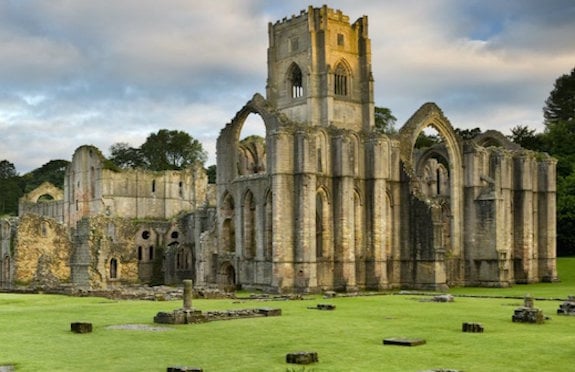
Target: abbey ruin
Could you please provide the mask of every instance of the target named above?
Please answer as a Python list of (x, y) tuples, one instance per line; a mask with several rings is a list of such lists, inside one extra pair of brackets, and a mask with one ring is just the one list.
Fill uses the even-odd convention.
[[(497, 131), (488, 131), (470, 140), (461, 139), (439, 107), (427, 102), (395, 133), (385, 134), (375, 128), (372, 66), (367, 16), (352, 23), (342, 11), (310, 7), (293, 17), (269, 24), (268, 69), (266, 97), (256, 93), (222, 130), (217, 142), (217, 184), (209, 184), (202, 165), (181, 171), (155, 172), (111, 169), (99, 149), (85, 145), (76, 150), (66, 174), (64, 191), (47, 183), (21, 198), (19, 217), (0, 220), (0, 284), (5, 290), (18, 286), (67, 287), (81, 289), (103, 289), (126, 284), (178, 284), (188, 278), (201, 287), (260, 289), (271, 292), (300, 292), (378, 290), (400, 288), (445, 289), (451, 286), (498, 286), (556, 280), (556, 159), (520, 148)], [(265, 126), (264, 140), (240, 141), (242, 128), (249, 115), (259, 115)], [(415, 146), (418, 136), (425, 128), (434, 127), (443, 141), (428, 147)]]

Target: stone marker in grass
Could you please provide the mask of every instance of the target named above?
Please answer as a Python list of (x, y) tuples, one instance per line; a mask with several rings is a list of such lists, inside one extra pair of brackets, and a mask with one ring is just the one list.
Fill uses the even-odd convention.
[(87, 333), (91, 333), (92, 331), (92, 323), (82, 322), (74, 322), (72, 323), (71, 324), (71, 331), (75, 333), (81, 333), (79, 334)]
[(427, 342), (423, 339), (415, 338), (397, 338), (393, 337), (395, 338), (387, 338), (383, 340), (383, 344), (386, 345), (411, 346), (417, 346), (425, 344)]
[(309, 364), (318, 362), (318, 357), (317, 352), (291, 352), (293, 353), (288, 353), (286, 356), (286, 361), (287, 363), (298, 364)]

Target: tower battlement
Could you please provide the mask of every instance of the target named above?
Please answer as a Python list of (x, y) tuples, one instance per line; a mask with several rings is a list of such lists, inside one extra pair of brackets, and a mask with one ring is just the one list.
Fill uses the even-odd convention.
[[(284, 17), (280, 20), (277, 20), (272, 26), (288, 25), (294, 22), (302, 20), (306, 18), (312, 18), (316, 17), (320, 20), (328, 20), (346, 23), (350, 24), (350, 17), (344, 14), (340, 9), (329, 8), (326, 4), (321, 7), (315, 8), (312, 6), (310, 6), (306, 9), (302, 9), (298, 15), (294, 14), (290, 17)], [(273, 24), (270, 22), (270, 26)]]

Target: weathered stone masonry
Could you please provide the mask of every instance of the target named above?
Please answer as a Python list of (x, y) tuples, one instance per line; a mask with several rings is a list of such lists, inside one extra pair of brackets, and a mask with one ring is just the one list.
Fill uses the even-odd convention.
[[(376, 290), (395, 288), (444, 289), (453, 285), (508, 286), (513, 284), (556, 280), (555, 234), (556, 159), (520, 148), (497, 131), (488, 131), (471, 140), (462, 141), (441, 109), (432, 103), (423, 104), (396, 134), (383, 134), (374, 129), (373, 81), (367, 16), (351, 23), (341, 10), (310, 7), (293, 17), (269, 24), (268, 71), (266, 97), (256, 93), (222, 130), (217, 142), (217, 185), (208, 185), (205, 171), (199, 166), (176, 172), (117, 171), (110, 169), (98, 149), (84, 145), (75, 152), (61, 191), (46, 183), (21, 199), (19, 219), (2, 219), (0, 231), (1, 253), (0, 278), (3, 289), (17, 284), (50, 286), (67, 285), (79, 288), (106, 288), (131, 283), (176, 284), (191, 278), (197, 286), (233, 289), (239, 286), (275, 292), (298, 292)], [(265, 138), (241, 140), (242, 129), (249, 115), (259, 116), (265, 127)], [(427, 148), (415, 146), (419, 134), (427, 127), (435, 128), (443, 142)], [(53, 200), (43, 202), (45, 193)]]

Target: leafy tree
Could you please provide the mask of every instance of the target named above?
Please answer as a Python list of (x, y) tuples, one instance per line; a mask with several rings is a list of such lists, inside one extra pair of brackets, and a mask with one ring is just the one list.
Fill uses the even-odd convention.
[(18, 201), (22, 194), (22, 190), (19, 184), (19, 177), (16, 171), (15, 165), (7, 160), (2, 160), (0, 163), (0, 215), (17, 215), (18, 211)]
[(143, 144), (138, 148), (132, 148), (128, 143), (116, 143), (110, 147), (110, 160), (117, 165), (124, 168), (143, 168), (156, 171), (169, 170), (180, 170), (190, 166), (197, 161), (204, 163), (207, 158), (207, 154), (204, 150), (200, 142), (192, 137), (186, 132), (174, 130), (161, 129), (156, 133), (151, 133)]
[(476, 128), (470, 129), (464, 129), (454, 128), (454, 131), (464, 140), (469, 140), (474, 138), (478, 135), (481, 134), (481, 129), (477, 127)]
[(15, 177), (18, 175), (16, 171), (16, 169), (13, 163), (12, 163), (7, 160), (4, 160), (0, 161), (0, 179), (6, 179), (11, 177)]
[(374, 110), (375, 126), (375, 130), (380, 133), (391, 134), (398, 132), (395, 128), (396, 118), (391, 112), (390, 108), (380, 107), (375, 106)]
[(575, 69), (568, 75), (562, 75), (555, 82), (554, 87), (546, 101), (543, 109), (545, 130), (542, 136), (543, 140), (543, 149), (558, 159), (557, 170), (557, 252), (559, 256), (575, 254), (575, 197), (575, 139)]
[(51, 160), (38, 168), (22, 176), (21, 181), (25, 193), (29, 192), (41, 185), (44, 182), (49, 182), (58, 187), (63, 189), (66, 169), (70, 163), (68, 160)]
[(536, 133), (535, 129), (531, 129), (527, 126), (523, 125), (518, 125), (511, 129), (511, 133), (508, 137), (511, 141), (519, 145), (524, 148), (535, 151), (544, 151), (544, 138), (542, 133)]
[(575, 67), (570, 74), (561, 75), (555, 82), (554, 87), (546, 101), (543, 109), (546, 126), (559, 122), (564, 122), (568, 124), (569, 128), (572, 132), (575, 132)]
[(149, 169), (156, 170), (179, 170), (192, 165), (197, 161), (204, 163), (207, 158), (207, 155), (199, 141), (193, 138), (186, 132), (174, 130), (161, 129), (157, 133), (153, 133), (148, 136), (145, 142), (140, 148)]
[(118, 166), (122, 168), (145, 168), (146, 162), (140, 149), (131, 147), (128, 143), (121, 142), (113, 144), (110, 148), (110, 156), (109, 160)]
[(431, 147), (438, 144), (442, 142), (442, 140), (441, 136), (433, 134), (426, 134), (423, 130), (418, 136), (417, 140), (416, 138), (415, 148), (419, 148), (418, 149)]
[(206, 170), (208, 178), (208, 183), (212, 183), (212, 184), (216, 183), (217, 173), (217, 169), (216, 165), (209, 165)]

